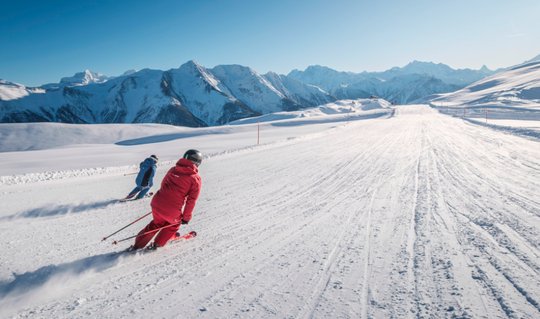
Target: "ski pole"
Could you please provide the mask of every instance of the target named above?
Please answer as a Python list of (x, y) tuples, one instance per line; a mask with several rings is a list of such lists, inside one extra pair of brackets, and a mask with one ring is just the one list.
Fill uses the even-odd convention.
[(133, 224), (145, 217), (151, 214), (151, 212), (148, 213), (140, 217), (134, 221), (125, 226), (113, 233), (103, 238), (102, 241), (104, 241), (113, 235), (114, 235), (119, 232)]
[(122, 240), (113, 241), (112, 244), (115, 245), (121, 242), (134, 238), (141, 236), (159, 231), (162, 229), (167, 228), (173, 226), (179, 225), (181, 223), (177, 223), (175, 224), (171, 224), (166, 226), (160, 227), (160, 228), (145, 232), (145, 233), (134, 235), (126, 238), (120, 239)]

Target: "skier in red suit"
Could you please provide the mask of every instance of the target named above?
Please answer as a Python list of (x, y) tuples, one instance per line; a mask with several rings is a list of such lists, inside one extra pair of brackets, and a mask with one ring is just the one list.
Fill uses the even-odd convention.
[(131, 249), (135, 250), (145, 247), (148, 242), (155, 236), (155, 240), (147, 249), (153, 249), (164, 246), (168, 241), (178, 235), (177, 232), (181, 224), (188, 224), (192, 217), (193, 210), (201, 189), (201, 179), (198, 173), (198, 167), (202, 161), (202, 153), (196, 150), (188, 150), (181, 159), (179, 159), (175, 166), (170, 169), (164, 178), (159, 189), (153, 197), (151, 203), (153, 219), (139, 234), (136, 238), (135, 242)]

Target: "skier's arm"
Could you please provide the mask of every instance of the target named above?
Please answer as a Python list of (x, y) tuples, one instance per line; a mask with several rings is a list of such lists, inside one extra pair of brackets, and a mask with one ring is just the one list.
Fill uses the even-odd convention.
[(151, 182), (154, 175), (154, 171), (152, 166), (150, 166), (146, 171), (143, 177), (143, 179), (141, 185), (142, 186), (146, 187), (147, 186), (153, 186), (150, 184), (152, 184)]
[(187, 196), (187, 198), (182, 216), (182, 220), (186, 222), (188, 222), (191, 220), (194, 207), (200, 193), (200, 184), (196, 182), (194, 182), (192, 187), (189, 192)]

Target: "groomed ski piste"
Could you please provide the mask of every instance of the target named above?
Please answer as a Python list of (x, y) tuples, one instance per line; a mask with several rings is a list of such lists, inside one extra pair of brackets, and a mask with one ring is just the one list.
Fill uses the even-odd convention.
[[(51, 140), (21, 146), (24, 150), (1, 153), (0, 270), (0, 318), (19, 318), (540, 318), (540, 149), (538, 139), (511, 134), (438, 112), (426, 105), (412, 105), (361, 110), (350, 101), (339, 106), (337, 114), (301, 115), (213, 128), (193, 129), (160, 127), (154, 135), (146, 131), (115, 143), (101, 139), (85, 144), (51, 146)], [(130, 241), (113, 246), (110, 241), (136, 234), (150, 219), (145, 219), (102, 243), (100, 239), (150, 211), (150, 199), (118, 203), (132, 188), (137, 164), (152, 153), (160, 157), (154, 192), (165, 173), (187, 148), (199, 148), (206, 156), (200, 169), (204, 185), (191, 222), (180, 229), (183, 234), (195, 229), (199, 236), (147, 253), (123, 254)], [(99, 133), (89, 127), (84, 139)]]

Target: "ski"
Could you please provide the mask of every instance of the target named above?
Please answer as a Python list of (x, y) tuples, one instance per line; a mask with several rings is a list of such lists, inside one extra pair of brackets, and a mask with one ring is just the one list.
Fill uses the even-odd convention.
[[(183, 235), (179, 235), (171, 239), (170, 239), (168, 243), (171, 244), (184, 240), (188, 240), (193, 238), (197, 236), (197, 232), (193, 231), (191, 231), (188, 233)], [(121, 252), (136, 254), (134, 253), (146, 253), (151, 252), (157, 250), (151, 245), (148, 246), (143, 248), (137, 249), (133, 249), (133, 245)]]
[(191, 231), (188, 233), (183, 235), (177, 236), (169, 240), (171, 242), (173, 242), (181, 240), (187, 240), (193, 238), (197, 236), (197, 233), (195, 231)]
[[(126, 198), (120, 199), (117, 201), (122, 202), (132, 201), (139, 200), (136, 197), (131, 197), (133, 198)], [(143, 197), (144, 198), (152, 197), (155, 194), (152, 192), (150, 192)]]

